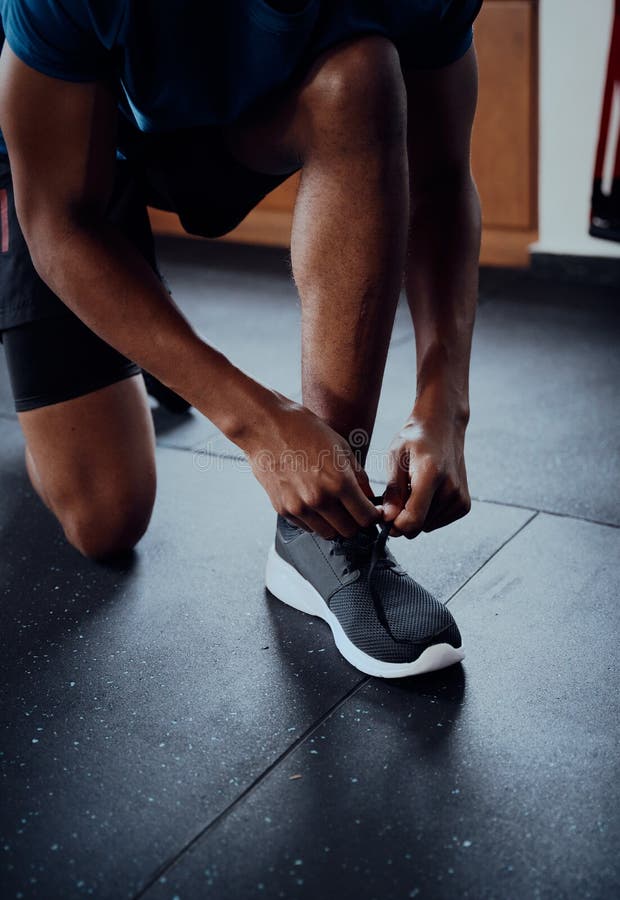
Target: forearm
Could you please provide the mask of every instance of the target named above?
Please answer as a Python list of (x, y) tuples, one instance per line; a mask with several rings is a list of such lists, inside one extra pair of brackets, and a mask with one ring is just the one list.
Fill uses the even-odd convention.
[(213, 348), (200, 339), (171, 300), (162, 284), (132, 244), (105, 220), (116, 176), (117, 98), (107, 82), (76, 83), (49, 77), (24, 64), (5, 42), (0, 59), (0, 123), (9, 154), (17, 215), (35, 266), (42, 279), (94, 332), (189, 401), (245, 450), (249, 439), (261, 444), (256, 425), (262, 423), (262, 434), (271, 427), (273, 416), (287, 401), (250, 379)]
[(61, 226), (51, 226), (43, 220), (27, 234), (33, 260), (42, 278), (70, 309), (105, 341), (150, 372), (202, 412), (219, 428), (236, 442), (242, 441), (274, 395), (233, 366), (224, 356), (199, 337), (174, 303), (165, 288), (147, 263), (127, 240), (112, 227), (102, 223), (86, 226), (66, 222)]
[(478, 265), (480, 241), (480, 205), (476, 188), (471, 178), (465, 177), (430, 186), (412, 198), (411, 217), (405, 284), (415, 331), (417, 366), (416, 409), (428, 415), (438, 412), (454, 416), (456, 420), (466, 425), (469, 414), (469, 371), (471, 344), (478, 292)]

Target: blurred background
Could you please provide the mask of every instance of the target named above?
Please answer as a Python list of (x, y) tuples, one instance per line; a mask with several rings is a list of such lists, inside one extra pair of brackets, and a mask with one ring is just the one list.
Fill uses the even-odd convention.
[[(484, 226), (481, 263), (488, 266), (576, 268), (569, 264), (589, 256), (620, 260), (620, 245), (588, 236), (593, 173), (601, 117), (615, 0), (485, 0), (475, 26), (475, 39), (480, 72), (479, 103), (473, 139), (473, 169), (482, 200)], [(294, 176), (269, 196), (225, 241), (287, 246), (293, 207), (299, 175)], [(153, 227), (162, 234), (183, 234), (177, 219), (172, 214), (152, 211)]]

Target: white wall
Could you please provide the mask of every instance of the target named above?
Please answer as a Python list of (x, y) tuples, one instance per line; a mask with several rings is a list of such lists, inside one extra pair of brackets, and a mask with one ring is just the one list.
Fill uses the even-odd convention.
[(613, 14), (613, 0), (540, 0), (539, 11), (539, 70), (540, 84), (539, 107), (540, 134), (539, 155), (539, 241), (530, 248), (535, 252), (620, 257), (620, 244), (588, 236), (590, 196)]

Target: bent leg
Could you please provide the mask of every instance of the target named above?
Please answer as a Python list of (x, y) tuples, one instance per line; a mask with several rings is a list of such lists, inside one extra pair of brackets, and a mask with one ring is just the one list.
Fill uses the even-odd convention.
[(59, 520), (69, 541), (86, 556), (99, 558), (132, 548), (148, 526), (155, 494), (154, 432), (140, 369), (92, 333), (78, 318), (68, 313), (62, 316), (32, 322), (6, 330), (2, 335), (19, 420), (26, 440), (26, 464), (34, 489)]
[(408, 172), (406, 142), (406, 96), (397, 50), (383, 37), (370, 36), (336, 46), (316, 60), (299, 86), (293, 87), (274, 112), (264, 109), (229, 132), (230, 149), (242, 162), (261, 171), (286, 172), (302, 163), (301, 183), (296, 202), (291, 247), (293, 272), (302, 303), (302, 363), (304, 403), (350, 441), (363, 460), (373, 427), (397, 299), (402, 282), (408, 218)]
[(59, 521), (69, 542), (87, 557), (104, 558), (133, 548), (147, 528), (154, 503), (156, 484), (153, 425), (141, 375), (134, 375), (83, 396), (18, 414), (26, 442), (26, 465), (34, 488)]

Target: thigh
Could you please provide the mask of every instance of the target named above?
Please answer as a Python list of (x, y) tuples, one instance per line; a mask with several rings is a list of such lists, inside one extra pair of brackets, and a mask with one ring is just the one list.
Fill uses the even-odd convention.
[(30, 473), (37, 489), (48, 506), (61, 518), (65, 511), (86, 499), (90, 507), (107, 514), (112, 507), (143, 508), (146, 501), (152, 502), (155, 482), (154, 439), (151, 415), (140, 370), (101, 340), (73, 315), (33, 322), (7, 330), (3, 334), (9, 372), (19, 418), (28, 448)]
[(350, 129), (348, 118), (356, 101), (361, 102), (363, 115), (374, 115), (371, 94), (381, 99), (385, 94), (372, 86), (381, 80), (390, 88), (394, 57), (398, 55), (407, 93), (407, 115), (409, 126), (409, 158), (421, 175), (434, 169), (445, 173), (448, 164), (457, 167), (469, 166), (470, 137), (477, 97), (477, 67), (471, 27), (481, 5), (480, 0), (467, 0), (454, 6), (443, 28), (423, 45), (404, 36), (394, 41), (378, 35), (357, 35), (328, 48), (311, 61), (302, 75), (223, 131), (224, 139), (231, 153), (246, 166), (267, 173), (289, 173), (302, 166), (317, 120), (316, 111), (326, 108), (328, 121)]
[(366, 140), (369, 130), (385, 131), (385, 126), (399, 128), (402, 86), (402, 76), (397, 49), (393, 41), (383, 34), (372, 32), (347, 36), (308, 57), (296, 76), (277, 93), (271, 95), (236, 122), (226, 128), (224, 134), (231, 152), (247, 165), (264, 172), (290, 173), (302, 167), (315, 155), (318, 148), (331, 153), (338, 152), (340, 146), (350, 147)]
[(26, 440), (29, 471), (35, 487), (44, 501), (65, 526), (70, 515), (91, 519), (96, 517), (104, 528), (111, 528), (136, 518), (136, 531), (144, 531), (141, 523), (149, 518), (155, 495), (155, 463), (153, 427), (142, 378), (137, 375), (76, 398), (19, 414), (20, 423)]
[(19, 414), (74, 399), (140, 373), (140, 368), (98, 337), (68, 309), (59, 315), (26, 323), (5, 330), (0, 335), (4, 347), (15, 408)]
[(475, 50), (472, 44), (464, 55), (451, 64), (438, 68), (404, 70), (404, 77), (407, 95), (408, 145), (411, 184), (414, 193), (418, 186), (422, 189), (430, 182), (436, 188), (440, 182), (448, 187), (451, 174), (457, 179), (469, 175), (471, 134), (477, 99), (477, 66)]

